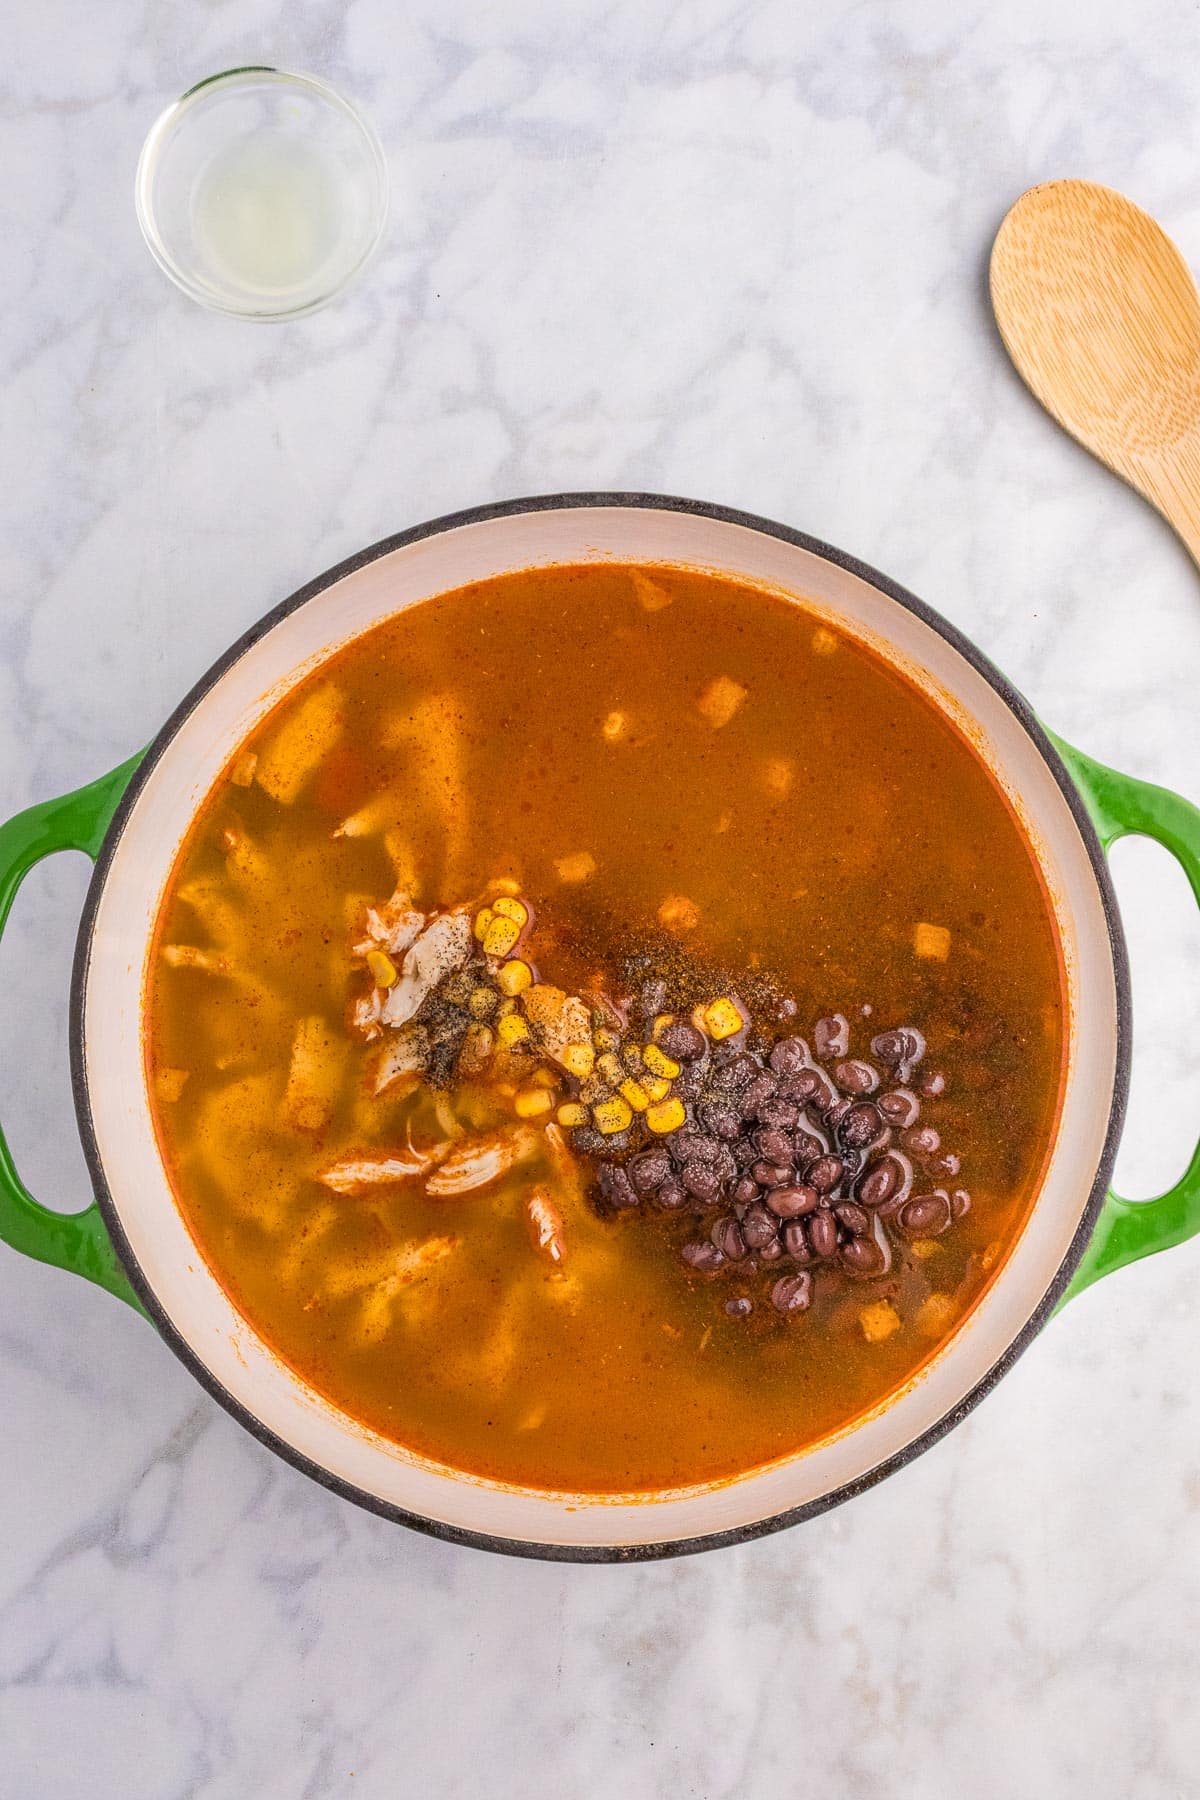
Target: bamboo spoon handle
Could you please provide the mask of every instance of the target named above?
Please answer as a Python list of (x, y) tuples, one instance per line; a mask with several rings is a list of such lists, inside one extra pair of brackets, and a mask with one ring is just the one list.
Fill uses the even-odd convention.
[(1118, 193), (1094, 184), (1070, 180), (1049, 183), (1025, 193), (1004, 219), (993, 248), (990, 273), (992, 301), (1000, 334), (1022, 378), (1042, 404), (1078, 441), (1146, 497), (1170, 523), (1200, 565), (1200, 301), (1192, 275), (1175, 245), (1152, 218)]

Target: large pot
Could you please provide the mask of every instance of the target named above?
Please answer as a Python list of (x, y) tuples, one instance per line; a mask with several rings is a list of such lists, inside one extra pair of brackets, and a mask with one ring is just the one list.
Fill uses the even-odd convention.
[[(97, 861), (78, 936), (71, 1009), (71, 1051), (78, 1122), (96, 1191), (96, 1205), (72, 1218), (46, 1211), (23, 1188), (0, 1138), (0, 1236), (18, 1250), (85, 1275), (142, 1310), (201, 1383), (264, 1444), (330, 1488), (385, 1516), (443, 1537), (508, 1551), (579, 1560), (636, 1559), (735, 1542), (813, 1515), (878, 1480), (934, 1442), (993, 1386), (1063, 1299), (1103, 1273), (1200, 1229), (1200, 1150), (1179, 1185), (1155, 1201), (1130, 1205), (1106, 1192), (1124, 1109), (1130, 1053), (1130, 1007), (1123, 937), (1103, 853), (1117, 836), (1143, 831), (1175, 852), (1200, 896), (1200, 813), (1183, 799), (1104, 769), (1049, 736), (1017, 693), (968, 640), (904, 590), (853, 559), (780, 525), (721, 508), (651, 495), (556, 495), (477, 509), (417, 527), (367, 550), (298, 591), (235, 644), (196, 686), (144, 753), (78, 793), (29, 809), (0, 829), (0, 925), (25, 872), (53, 849), (82, 848)], [(1040, 1194), (1007, 1264), (954, 1337), (907, 1389), (835, 1438), (742, 1478), (648, 1496), (598, 1497), (536, 1492), (467, 1476), (399, 1449), (340, 1413), (280, 1362), (237, 1311), (201, 1258), (175, 1203), (155, 1141), (142, 1057), (142, 996), (148, 945), (164, 885), (191, 817), (233, 750), (280, 695), (330, 652), (399, 608), (501, 572), (595, 557), (686, 563), (791, 592), (877, 645), (958, 720), (1013, 800), (1046, 878), (1065, 946), (1070, 1006), (1069, 1064), (1060, 1124)]]

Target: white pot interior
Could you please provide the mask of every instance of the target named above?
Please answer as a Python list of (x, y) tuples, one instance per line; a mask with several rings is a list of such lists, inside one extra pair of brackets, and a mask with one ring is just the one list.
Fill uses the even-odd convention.
[[(461, 1530), (557, 1546), (633, 1546), (731, 1531), (814, 1501), (864, 1476), (940, 1423), (980, 1383), (1029, 1321), (1068, 1252), (1102, 1156), (1115, 1073), (1118, 984), (1101, 897), (1079, 829), (1050, 770), (1017, 718), (978, 670), (936, 631), (865, 579), (807, 550), (741, 524), (658, 508), (579, 507), (514, 514), (461, 525), (399, 548), (345, 576), (284, 618), (231, 665), (182, 724), (149, 774), (121, 834), (97, 908), (84, 994), (84, 1050), (87, 1086), (99, 1156), (132, 1253), (173, 1327), (226, 1393), (290, 1449), (369, 1497)], [(504, 571), (591, 558), (676, 562), (720, 571), (803, 598), (837, 625), (876, 643), (956, 718), (1003, 783), (1029, 829), (1056, 907), (1067, 955), (1071, 1016), (1069, 1072), (1059, 1134), (1039, 1201), (1000, 1276), (954, 1338), (906, 1391), (842, 1436), (751, 1475), (716, 1485), (649, 1496), (602, 1497), (532, 1492), (460, 1474), (397, 1448), (337, 1411), (280, 1362), (234, 1309), (198, 1252), (174, 1202), (157, 1149), (145, 1084), (141, 1038), (141, 998), (148, 943), (162, 892), (190, 818), (234, 748), (282, 693), (320, 659), (385, 616), (453, 587)]]

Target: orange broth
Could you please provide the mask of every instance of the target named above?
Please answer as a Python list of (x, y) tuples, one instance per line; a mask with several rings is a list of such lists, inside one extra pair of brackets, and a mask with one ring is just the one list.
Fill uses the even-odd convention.
[[(943, 710), (879, 654), (790, 599), (696, 571), (600, 564), (528, 571), (475, 584), (403, 611), (328, 658), (262, 722), (207, 797), (182, 845), (161, 909), (146, 983), (147, 1061), (159, 1140), (176, 1196), (201, 1252), (237, 1307), (285, 1362), (331, 1402), (394, 1441), (455, 1468), (531, 1487), (584, 1492), (649, 1490), (731, 1476), (816, 1443), (903, 1387), (961, 1322), (995, 1274), (1036, 1197), (1055, 1128), (1067, 1037), (1063, 960), (1048, 894), (1022, 829), (993, 777)], [(972, 1209), (943, 1236), (907, 1247), (881, 1281), (820, 1283), (804, 1317), (727, 1317), (708, 1278), (682, 1267), (678, 1248), (696, 1223), (673, 1214), (603, 1216), (540, 1153), (476, 1192), (436, 1199), (410, 1179), (347, 1198), (315, 1179), (337, 1156), (433, 1140), (456, 1120), (454, 1090), (369, 1093), (371, 1050), (347, 1026), (361, 966), (351, 951), (364, 911), (404, 881), (425, 908), (470, 901), (508, 875), (533, 908), (550, 981), (581, 984), (657, 933), (665, 896), (691, 902), (687, 951), (720, 968), (765, 970), (797, 1002), (797, 1030), (836, 1010), (856, 1020), (856, 1055), (884, 1024), (918, 1024), (947, 1086), (936, 1112), (943, 1143), (962, 1150)], [(535, 1180), (557, 1191), (568, 1255), (558, 1270), (533, 1253), (521, 1204)], [(320, 1104), (296, 1106), (292, 1068), (301, 1020), (322, 1056)], [(474, 1093), (468, 1130), (505, 1130), (510, 1099)], [(745, 696), (720, 726), (697, 703), (718, 682), (735, 683)], [(397, 1277), (409, 1252), (435, 1239), (449, 1246), (420, 1281)], [(882, 1335), (863, 1322), (881, 1301), (897, 1322)], [(935, 926), (938, 954), (916, 953), (919, 924)]]

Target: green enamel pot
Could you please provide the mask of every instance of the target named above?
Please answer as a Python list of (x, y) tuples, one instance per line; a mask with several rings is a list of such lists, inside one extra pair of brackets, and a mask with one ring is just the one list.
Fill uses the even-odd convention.
[[(26, 872), (53, 851), (84, 850), (96, 863), (77, 939), (71, 1007), (71, 1056), (78, 1123), (96, 1195), (86, 1212), (65, 1216), (41, 1204), (24, 1186), (0, 1135), (0, 1239), (16, 1251), (84, 1277), (145, 1314), (201, 1383), (266, 1445), (321, 1483), (378, 1513), (439, 1536), (510, 1552), (576, 1560), (636, 1559), (734, 1543), (813, 1515), (881, 1479), (938, 1439), (986, 1394), (1062, 1302), (1121, 1266), (1179, 1243), (1200, 1229), (1200, 1149), (1179, 1183), (1154, 1200), (1129, 1203), (1108, 1188), (1126, 1100), (1131, 1044), (1127, 963), (1106, 852), (1122, 835), (1151, 836), (1177, 858), (1200, 899), (1200, 811), (1180, 796), (1104, 767), (1045, 731), (1020, 695), (967, 638), (897, 584), (841, 552), (785, 527), (725, 508), (653, 495), (586, 494), (540, 497), (465, 512), (402, 532), (321, 576), (270, 612), (208, 671), (145, 750), (76, 792), (31, 807), (0, 828), (0, 929)], [(956, 720), (1009, 796), (1045, 877), (1065, 953), (1070, 1015), (1068, 1068), (1055, 1146), (1021, 1235), (985, 1296), (913, 1384), (834, 1439), (736, 1479), (653, 1494), (596, 1497), (486, 1482), (397, 1447), (347, 1418), (281, 1363), (229, 1300), (195, 1247), (176, 1204), (155, 1140), (142, 1054), (142, 990), (154, 919), (178, 847), (214, 779), (266, 710), (319, 661), (385, 617), (451, 588), (517, 569), (596, 558), (699, 566), (800, 597), (842, 629), (869, 641)]]

